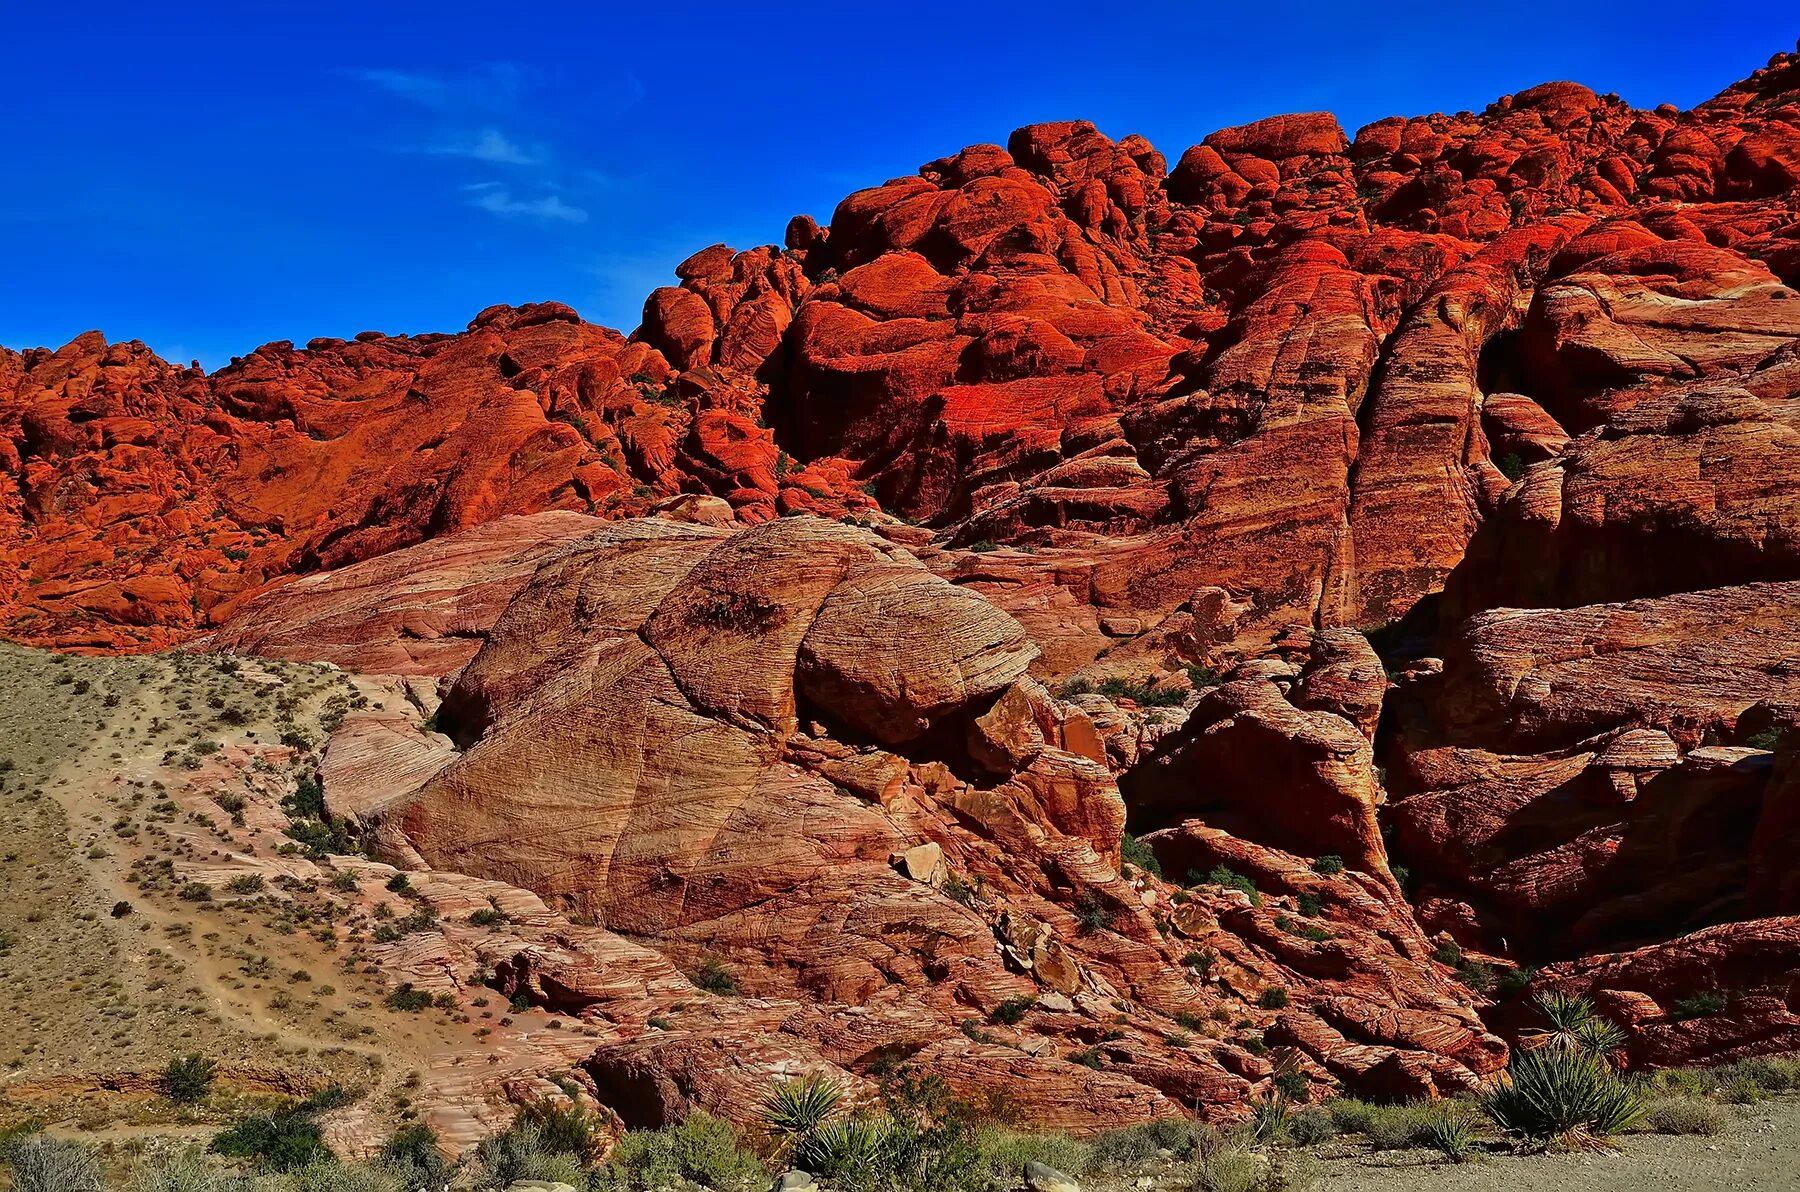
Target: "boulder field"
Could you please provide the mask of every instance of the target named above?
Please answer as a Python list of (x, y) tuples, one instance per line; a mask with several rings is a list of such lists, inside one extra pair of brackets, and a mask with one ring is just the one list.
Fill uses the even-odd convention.
[[(1032, 125), (845, 198), (826, 225), (796, 216), (781, 246), (702, 248), (622, 336), (555, 302), (483, 311), (462, 333), (269, 344), (209, 375), (90, 333), (61, 348), (0, 354), (0, 628), (17, 642), (106, 652), (198, 644), (407, 677), (439, 729), (353, 712), (322, 757), (327, 803), (392, 858), (527, 889), (568, 927), (482, 963), (507, 992), (618, 1026), (582, 1066), (627, 1123), (662, 1122), (695, 1105), (742, 1118), (772, 1074), (827, 1069), (855, 1085), (906, 1059), (1045, 1125), (1084, 1131), (1178, 1111), (1230, 1117), (1287, 1074), (1380, 1097), (1466, 1090), (1502, 1066), (1536, 989), (1588, 991), (1628, 1031), (1630, 1063), (1698, 1062), (1800, 1048), (1800, 245), (1800, 54), (1783, 55), (1693, 110), (1638, 110), (1573, 83), (1543, 83), (1473, 113), (1382, 119), (1348, 136), (1328, 114), (1287, 115), (1213, 133), (1177, 159), (1079, 122)], [(653, 992), (703, 1005), (667, 1029), (638, 1013)]]

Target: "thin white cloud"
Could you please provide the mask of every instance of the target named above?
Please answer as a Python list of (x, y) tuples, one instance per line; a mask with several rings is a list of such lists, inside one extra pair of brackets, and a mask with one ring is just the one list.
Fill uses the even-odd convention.
[(566, 203), (557, 195), (551, 194), (536, 198), (519, 198), (505, 187), (491, 182), (463, 188), (471, 194), (470, 205), (502, 218), (522, 218), (548, 222), (579, 224), (586, 222), (588, 214), (585, 210)]
[(448, 82), (440, 77), (414, 72), (381, 68), (352, 70), (348, 73), (362, 82), (410, 100), (436, 107), (446, 106), (452, 98), (452, 91)]
[(437, 156), (459, 157), (494, 164), (524, 166), (544, 164), (550, 157), (543, 145), (521, 143), (510, 138), (497, 129), (487, 128), (471, 136), (443, 141), (426, 148), (424, 152)]

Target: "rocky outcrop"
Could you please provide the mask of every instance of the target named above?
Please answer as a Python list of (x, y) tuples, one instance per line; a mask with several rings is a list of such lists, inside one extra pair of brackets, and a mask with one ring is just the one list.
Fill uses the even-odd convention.
[[(1319, 769), (1312, 787), (1363, 800), (1324, 829), (1350, 868), (1324, 875), (1257, 838), (1283, 839), (1283, 816), (1245, 817), (1234, 836), (1190, 817), (1153, 840), (1173, 872), (1229, 865), (1259, 885), (1256, 898), (1222, 885), (1165, 882), (1121, 860), (1124, 809), (1094, 718), (1029, 677), (1035, 651), (1018, 624), (983, 599), (934, 575), (907, 551), (861, 529), (802, 517), (734, 531), (658, 518), (614, 523), (559, 548), (521, 589), (447, 692), (436, 718), (460, 753), (372, 712), (356, 713), (328, 746), (323, 772), (327, 801), (398, 861), (527, 887), (564, 915), (647, 948), (705, 987), (727, 975), (736, 994), (648, 1032), (601, 1046), (585, 1067), (628, 1124), (666, 1121), (695, 1105), (741, 1116), (774, 1073), (813, 1068), (857, 1080), (901, 1052), (974, 1098), (1029, 1078), (1034, 1114), (1078, 1132), (1190, 1108), (1229, 1118), (1275, 1071), (1258, 1053), (1265, 1031), (1302, 1053), (1312, 1079), (1419, 1093), (1469, 1088), (1506, 1054), (1473, 1013), (1474, 997), (1440, 966), (1386, 871), (1373, 822), (1369, 740), (1351, 719), (1285, 704), (1292, 720), (1253, 700), (1243, 730)], [(500, 984), (568, 1014), (606, 1014), (635, 978), (606, 973), (573, 937), (562, 947), (494, 961)], [(1330, 634), (1302, 669), (1310, 701), (1373, 716), (1383, 679), (1355, 635)], [(1024, 997), (1039, 1007), (1023, 1022), (983, 1022), (998, 1005)], [(1391, 1006), (1379, 1025), (1351, 1007)], [(1347, 743), (1348, 760), (1314, 755)]]
[(487, 630), (544, 559), (606, 523), (574, 512), (552, 511), (533, 515), (502, 518), (430, 540), (413, 549), (387, 553), (348, 567), (280, 582), (239, 604), (229, 620), (203, 643), (209, 648), (274, 657), (330, 662), (344, 669), (367, 674), (444, 675), (458, 669), (475, 655)]
[[(1461, 591), (1456, 607), (1587, 603), (1678, 591), (1639, 547), (1650, 529), (1685, 535), (1711, 587), (1748, 581), (1758, 555), (1786, 551), (1785, 515), (1775, 508), (1799, 306), (1793, 55), (1783, 56), (1694, 111), (1639, 111), (1573, 83), (1543, 83), (1473, 113), (1380, 120), (1348, 136), (1327, 113), (1282, 116), (1212, 133), (1173, 167), (1140, 137), (1110, 138), (1083, 121), (1032, 125), (843, 199), (827, 227), (797, 216), (780, 246), (702, 248), (649, 297), (631, 338), (589, 325), (559, 303), (485, 310), (461, 334), (268, 344), (209, 377), (90, 333), (59, 350), (0, 355), (0, 529), (8, 530), (0, 618), (17, 640), (94, 648), (158, 648), (217, 627), (259, 588), (513, 514), (562, 509), (608, 518), (639, 516), (680, 493), (725, 500), (746, 523), (800, 512), (879, 525), (950, 551), (1010, 544), (1019, 608), (1061, 625), (1044, 654), (1062, 672), (1091, 666), (1121, 639), (1151, 633), (1158, 667), (1261, 653), (1293, 622), (1324, 627), (1398, 620), (1448, 582), (1465, 552), (1506, 557), (1537, 599)], [(1192, 615), (1199, 590), (1220, 589), (1241, 612), (1227, 624)]]

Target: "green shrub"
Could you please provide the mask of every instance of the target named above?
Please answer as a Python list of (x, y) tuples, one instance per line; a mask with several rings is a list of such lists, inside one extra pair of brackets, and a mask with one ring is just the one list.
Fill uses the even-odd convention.
[(1258, 1000), (1258, 1006), (1264, 1009), (1275, 1010), (1287, 1008), (1290, 1003), (1289, 993), (1285, 988), (1278, 986), (1271, 986), (1263, 991)]
[(1355, 1098), (1335, 1098), (1328, 1101), (1321, 1107), (1328, 1115), (1335, 1129), (1342, 1133), (1365, 1134), (1381, 1107)]
[(988, 1016), (990, 1023), (1009, 1026), (1018, 1024), (1036, 1006), (1036, 999), (1029, 997), (1016, 997), (1007, 999), (995, 1006)]
[(1201, 1137), (1210, 1134), (1211, 1128), (1201, 1123), (1183, 1118), (1169, 1118), (1105, 1132), (1095, 1138), (1090, 1147), (1090, 1167), (1131, 1167), (1144, 1165), (1166, 1150), (1179, 1159), (1192, 1153)]
[(598, 1156), (603, 1137), (601, 1125), (596, 1115), (577, 1103), (541, 1097), (522, 1106), (515, 1118), (515, 1126), (535, 1131), (543, 1145), (553, 1152), (571, 1154), (585, 1165)]
[(321, 1131), (307, 1106), (302, 1105), (267, 1114), (243, 1118), (213, 1138), (210, 1148), (214, 1153), (252, 1161), (262, 1171), (291, 1172), (314, 1163), (329, 1163), (334, 1159), (323, 1140)]
[(385, 1003), (394, 1010), (411, 1013), (418, 1013), (429, 1007), (432, 1003), (431, 995), (415, 988), (409, 981), (400, 985), (386, 996)]
[(507, 922), (506, 916), (499, 909), (492, 907), (478, 909), (468, 916), (468, 922), (472, 925), (480, 927), (493, 927)]
[(1538, 1141), (1566, 1136), (1604, 1137), (1630, 1128), (1645, 1114), (1642, 1092), (1623, 1081), (1605, 1060), (1588, 1052), (1552, 1045), (1515, 1053), (1504, 1081), (1487, 1094), (1483, 1103), (1490, 1117), (1508, 1132)]
[(1373, 1111), (1361, 1131), (1375, 1150), (1389, 1150), (1408, 1149), (1424, 1145), (1430, 1125), (1422, 1108), (1417, 1105), (1371, 1106)]
[(1261, 897), (1252, 880), (1236, 873), (1227, 867), (1222, 865), (1216, 867), (1205, 876), (1202, 883), (1240, 890), (1246, 894), (1253, 906), (1261, 906)]
[(1163, 872), (1160, 863), (1149, 846), (1128, 833), (1122, 837), (1121, 849), (1123, 860), (1156, 877), (1161, 877)]
[(1072, 1176), (1080, 1176), (1087, 1170), (1093, 1149), (1065, 1135), (1023, 1133), (988, 1127), (976, 1132), (975, 1142), (988, 1176), (1000, 1187), (1009, 1187), (1021, 1177), (1026, 1163), (1035, 1161)]
[(1313, 863), (1312, 868), (1316, 873), (1326, 876), (1334, 876), (1342, 873), (1346, 867), (1341, 855), (1329, 854), (1319, 857)]
[(1494, 990), (1494, 996), (1499, 1000), (1507, 1000), (1523, 992), (1530, 984), (1536, 972), (1535, 968), (1530, 966), (1520, 966), (1506, 971), (1498, 977)]
[(617, 1145), (597, 1182), (602, 1186), (623, 1189), (658, 1189), (688, 1180), (707, 1188), (724, 1189), (745, 1188), (768, 1179), (760, 1160), (743, 1148), (729, 1123), (697, 1111), (680, 1122), (664, 1129), (628, 1132)]
[[(480, 1189), (503, 1188), (522, 1180), (543, 1180), (565, 1183), (579, 1188), (588, 1182), (580, 1161), (572, 1153), (556, 1151), (547, 1145), (536, 1128), (516, 1120), (507, 1130), (484, 1140), (476, 1149), (472, 1165), (473, 1187)], [(615, 1182), (618, 1187), (635, 1186)]]
[(1724, 1130), (1728, 1121), (1725, 1111), (1709, 1101), (1692, 1097), (1678, 1097), (1658, 1100), (1650, 1104), (1644, 1118), (1645, 1128), (1654, 1133), (1677, 1135), (1716, 1135)]
[(1104, 929), (1110, 922), (1111, 916), (1104, 899), (1095, 892), (1087, 891), (1076, 897), (1073, 910), (1080, 932), (1091, 933)]
[(1714, 1016), (1722, 1012), (1727, 1008), (1729, 1001), (1726, 995), (1717, 991), (1701, 991), (1689, 997), (1677, 1000), (1668, 1013), (1669, 1020), (1676, 1022)]
[(210, 1091), (215, 1076), (215, 1066), (212, 1061), (198, 1054), (189, 1054), (171, 1060), (165, 1068), (162, 1081), (165, 1094), (171, 1101), (182, 1104), (194, 1103), (203, 1100)]
[(265, 888), (265, 880), (260, 874), (244, 874), (232, 878), (227, 882), (225, 887), (227, 891), (234, 894), (247, 895), (259, 893)]
[(695, 985), (705, 991), (723, 996), (734, 995), (738, 992), (735, 981), (729, 971), (717, 957), (709, 957), (704, 962), (695, 979)]
[(430, 1128), (422, 1124), (413, 1124), (401, 1128), (384, 1144), (379, 1153), (380, 1163), (399, 1178), (402, 1188), (436, 1191), (450, 1183), (450, 1168), (443, 1158), (436, 1136)]
[(1332, 1114), (1322, 1106), (1306, 1106), (1294, 1114), (1288, 1125), (1290, 1137), (1297, 1145), (1308, 1146), (1327, 1141), (1338, 1133)]

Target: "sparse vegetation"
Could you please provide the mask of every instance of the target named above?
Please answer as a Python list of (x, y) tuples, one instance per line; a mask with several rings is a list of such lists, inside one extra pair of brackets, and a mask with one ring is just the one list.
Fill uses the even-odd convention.
[(212, 1061), (196, 1052), (170, 1060), (164, 1071), (163, 1086), (165, 1094), (170, 1100), (180, 1104), (196, 1103), (206, 1098), (211, 1089), (217, 1068)]

